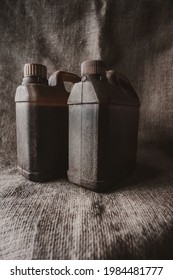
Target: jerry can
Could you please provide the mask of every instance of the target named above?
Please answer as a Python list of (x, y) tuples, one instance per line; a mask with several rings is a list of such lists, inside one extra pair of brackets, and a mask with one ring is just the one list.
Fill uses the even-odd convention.
[(76, 184), (94, 191), (105, 191), (110, 189), (120, 179), (125, 176), (135, 167), (136, 161), (138, 130), (139, 108), (140, 104), (136, 93), (132, 87), (128, 79), (123, 75), (112, 70), (106, 72), (106, 66), (103, 61), (93, 60), (82, 62), (81, 68), (82, 80), (75, 84), (68, 99), (69, 115), (69, 157), (68, 178), (70, 182)]
[(67, 100), (70, 93), (65, 90), (64, 81), (69, 81), (73, 83), (79, 81), (79, 77), (73, 74), (62, 71), (55, 71), (50, 77), (48, 82), (47, 77), (47, 69), (44, 65), (36, 64), (25, 64), (24, 69), (24, 76), (22, 84), (17, 87), (15, 98), (16, 108), (16, 123), (17, 145), (17, 149), (18, 169), (21, 174), (30, 180), (40, 182), (66, 176), (68, 165), (68, 113)]

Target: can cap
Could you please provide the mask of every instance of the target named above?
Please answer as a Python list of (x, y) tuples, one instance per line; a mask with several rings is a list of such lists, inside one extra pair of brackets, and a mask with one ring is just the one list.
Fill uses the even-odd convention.
[(35, 76), (45, 79), (47, 78), (47, 70), (46, 66), (42, 65), (43, 64), (28, 63), (24, 65), (24, 78), (27, 77), (31, 77)]
[(106, 65), (103, 61), (99, 60), (86, 60), (88, 61), (84, 61), (81, 65), (81, 75), (106, 75)]

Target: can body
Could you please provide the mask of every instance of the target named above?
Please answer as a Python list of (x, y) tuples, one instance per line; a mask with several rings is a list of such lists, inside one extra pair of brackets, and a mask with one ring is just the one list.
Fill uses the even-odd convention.
[[(69, 112), (69, 162), (68, 177), (71, 182), (94, 191), (102, 191), (109, 190), (118, 180), (124, 176), (135, 167), (136, 162), (137, 142), (138, 128), (139, 106), (132, 100), (126, 102), (121, 99), (122, 97), (117, 86), (111, 85), (106, 81), (102, 82), (94, 79), (89, 79), (88, 81), (79, 83), (75, 85), (68, 100)], [(76, 96), (81, 96), (79, 101)]]
[(18, 87), (16, 94), (16, 123), (17, 145), (18, 171), (24, 176), (30, 180), (39, 182), (51, 180), (57, 178), (66, 176), (66, 174), (68, 163), (68, 113), (66, 101), (63, 105), (58, 103), (58, 96), (57, 92), (58, 88), (45, 85), (25, 85)]

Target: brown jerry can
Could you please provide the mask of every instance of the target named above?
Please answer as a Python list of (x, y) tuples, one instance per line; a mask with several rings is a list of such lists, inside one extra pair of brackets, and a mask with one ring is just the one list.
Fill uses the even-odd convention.
[(63, 81), (69, 81), (73, 83), (77, 82), (81, 79), (73, 74), (61, 71), (57, 71), (52, 74), (49, 79), (49, 85), (47, 78), (47, 70), (44, 65), (36, 64), (25, 64), (24, 69), (24, 76), (22, 85), (18, 86), (15, 97), (16, 109), (16, 123), (17, 145), (18, 171), (29, 180), (41, 182), (57, 178), (66, 176), (68, 165), (68, 112), (67, 101), (69, 94), (65, 89)]
[(94, 60), (82, 62), (81, 68), (82, 80), (74, 85), (68, 100), (69, 114), (69, 162), (68, 175), (69, 181), (73, 183), (97, 192), (108, 191), (117, 181), (125, 176), (135, 167), (136, 161), (138, 130), (139, 108), (140, 104), (136, 93), (132, 87), (128, 79), (123, 75), (113, 70), (106, 71), (105, 62)]

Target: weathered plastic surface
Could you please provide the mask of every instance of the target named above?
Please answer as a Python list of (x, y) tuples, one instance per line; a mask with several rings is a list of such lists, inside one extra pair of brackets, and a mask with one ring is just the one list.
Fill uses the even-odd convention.
[(134, 168), (136, 163), (137, 142), (138, 128), (139, 106), (139, 100), (134, 90), (127, 79), (120, 74), (113, 71), (106, 73), (109, 81), (93, 75), (89, 75), (86, 81), (75, 84), (70, 95), (68, 100), (69, 110), (69, 162), (68, 177), (71, 182), (94, 191), (104, 191), (108, 190), (121, 178)]
[[(56, 71), (50, 78), (49, 85), (30, 83), (22, 85), (17, 88), (15, 99), (16, 105), (16, 118), (17, 146), (18, 169), (21, 174), (30, 180), (42, 182), (66, 176), (68, 165), (68, 114), (67, 101), (69, 94), (65, 89), (63, 84), (64, 76), (64, 72), (60, 72)], [(67, 80), (74, 82), (80, 79), (76, 76), (65, 72)], [(67, 74), (71, 77), (67, 78)]]

